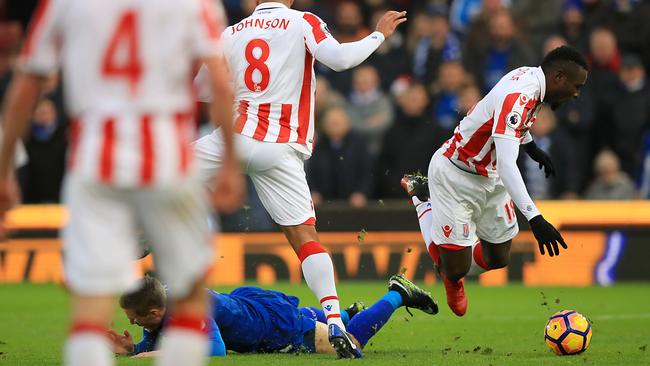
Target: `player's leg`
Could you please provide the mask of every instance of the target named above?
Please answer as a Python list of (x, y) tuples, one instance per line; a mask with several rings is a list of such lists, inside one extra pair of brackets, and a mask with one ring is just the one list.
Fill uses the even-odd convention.
[(152, 246), (156, 268), (162, 280), (168, 287), (171, 305), (168, 321), (160, 348), (161, 354), (157, 361), (159, 365), (202, 365), (209, 350), (208, 336), (204, 329), (205, 320), (208, 315), (207, 293), (204, 289), (204, 278), (213, 261), (213, 251), (206, 219), (208, 212), (204, 189), (200, 186), (198, 179), (188, 178), (172, 186), (138, 192), (132, 198), (146, 239)]
[[(472, 260), (471, 247), (478, 239), (475, 233), (475, 225), (473, 221), (473, 213), (479, 209), (481, 203), (475, 187), (477, 179), (482, 178), (461, 171), (438, 152), (431, 159), (428, 172), (430, 179), (428, 179), (429, 200), (419, 204), (420, 200), (411, 192), (418, 215), (418, 219), (428, 253), (436, 265), (446, 290), (448, 304), (455, 314), (462, 316), (466, 312), (467, 300), (464, 290), (463, 278), (469, 270)], [(411, 190), (406, 186), (407, 194)]]
[[(341, 319), (343, 323), (347, 326), (350, 320), (355, 316), (366, 309), (365, 303), (358, 301), (351, 304), (346, 308), (341, 311)], [(303, 316), (307, 317), (319, 322), (326, 323), (326, 316), (322, 308), (308, 307), (299, 308)]]
[(319, 300), (326, 315), (328, 326), (340, 328), (330, 339), (341, 345), (339, 357), (355, 357), (349, 350), (357, 352), (354, 345), (346, 339), (344, 333), (345, 327), (341, 319), (339, 302), (335, 282), (333, 263), (329, 254), (321, 244), (315, 226), (315, 214), (304, 169), (304, 163), (297, 151), (285, 144), (276, 144), (262, 143), (249, 139), (249, 151), (244, 164), (262, 203), (272, 218), (281, 228), (301, 262), (301, 266), (306, 283)]
[(136, 254), (136, 241), (132, 215), (127, 201), (118, 189), (96, 184), (82, 182), (71, 175), (65, 180), (64, 201), (68, 207), (69, 221), (63, 232), (63, 239), (65, 254), (64, 259), (66, 282), (72, 294), (70, 332), (65, 345), (65, 364), (72, 366), (89, 364), (102, 366), (113, 365), (112, 346), (106, 332), (115, 313), (116, 295), (136, 284), (136, 275), (133, 270), (132, 262)]
[(473, 252), (474, 261), (479, 269), (488, 270), (502, 268), (509, 264), (510, 252), (512, 239), (518, 234), (518, 225), (514, 205), (510, 197), (505, 188), (502, 184), (496, 184), (488, 195), (486, 204), (481, 216), (477, 222), (477, 233), (481, 240), (481, 246), (476, 246)]
[(415, 308), (433, 316), (438, 313), (438, 305), (429, 293), (425, 291), (401, 275), (396, 275), (391, 277), (389, 284), (389, 291), (374, 304), (353, 318), (348, 325), (348, 330), (360, 344), (363, 348), (371, 338), (388, 322), (394, 311), (403, 306), (410, 308)]

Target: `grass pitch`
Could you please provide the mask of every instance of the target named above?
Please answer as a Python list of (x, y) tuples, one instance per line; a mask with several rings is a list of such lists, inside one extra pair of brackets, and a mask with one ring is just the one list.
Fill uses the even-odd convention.
[[(443, 289), (440, 285), (430, 288), (440, 305), (441, 313), (433, 317), (414, 310), (414, 318), (400, 308), (388, 324), (368, 343), (363, 360), (336, 360), (330, 355), (295, 354), (285, 355), (243, 355), (231, 354), (225, 358), (213, 358), (209, 365), (336, 365), (345, 364), (372, 365), (473, 365), (650, 365), (650, 349), (646, 348), (650, 340), (650, 283), (617, 285), (613, 287), (565, 288), (528, 288), (517, 285), (489, 288), (469, 284), (467, 289), (469, 300), (468, 315), (457, 319), (446, 306)], [(0, 285), (0, 365), (61, 365), (62, 346), (66, 333), (68, 314), (68, 299), (64, 290), (54, 285)], [(548, 351), (543, 338), (543, 329), (547, 319), (552, 313), (564, 309), (575, 309), (591, 319), (594, 333), (590, 348), (585, 353), (575, 356), (556, 356)], [(344, 306), (355, 300), (363, 300), (369, 306), (386, 291), (385, 283), (357, 283), (339, 283), (339, 295)], [(301, 297), (303, 305), (317, 305), (307, 286), (276, 284), (273, 288)], [(115, 327), (118, 331), (129, 329), (137, 342), (142, 332), (130, 324), (121, 312), (116, 315)], [(129, 359), (121, 357), (117, 359), (117, 365), (152, 365), (152, 360)], [(232, 288), (217, 288), (223, 292)]]

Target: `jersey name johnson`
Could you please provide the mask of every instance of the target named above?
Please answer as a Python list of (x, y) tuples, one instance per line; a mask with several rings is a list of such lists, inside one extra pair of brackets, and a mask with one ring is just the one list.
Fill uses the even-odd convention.
[(262, 141), (280, 143), (289, 143), (306, 156), (310, 156), (313, 147), (314, 125), (315, 76), (313, 68), (315, 50), (324, 39), (332, 36), (327, 32), (325, 23), (313, 14), (293, 10), (286, 7), (262, 3), (251, 16), (227, 28), (222, 36), (223, 46), (229, 62), (234, 80), (236, 111), (234, 126), (234, 132)]

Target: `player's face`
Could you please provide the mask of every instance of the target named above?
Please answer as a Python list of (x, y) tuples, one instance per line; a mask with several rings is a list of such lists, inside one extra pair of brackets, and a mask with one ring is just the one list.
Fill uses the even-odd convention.
[(143, 327), (149, 330), (157, 329), (162, 321), (162, 315), (160, 310), (156, 309), (151, 309), (144, 315), (138, 313), (132, 309), (124, 309), (125, 313), (131, 324), (135, 324), (139, 326)]
[(585, 85), (587, 77), (587, 71), (580, 67), (575, 70), (567, 71), (559, 71), (554, 80), (556, 82), (557, 88), (553, 94), (552, 92), (548, 101), (550, 104), (552, 109), (556, 109), (560, 105), (578, 97), (583, 86)]

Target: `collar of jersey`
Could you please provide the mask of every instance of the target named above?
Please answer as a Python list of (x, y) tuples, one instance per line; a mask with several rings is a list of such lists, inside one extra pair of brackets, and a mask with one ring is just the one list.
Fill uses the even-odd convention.
[(533, 69), (533, 75), (537, 78), (540, 85), (540, 102), (543, 102), (544, 100), (546, 88), (545, 82), (546, 84), (545, 76), (541, 66)]
[(281, 3), (271, 2), (264, 2), (266, 3), (262, 3), (255, 8), (255, 11), (264, 10), (268, 10), (280, 7), (287, 8), (288, 8), (285, 4)]

